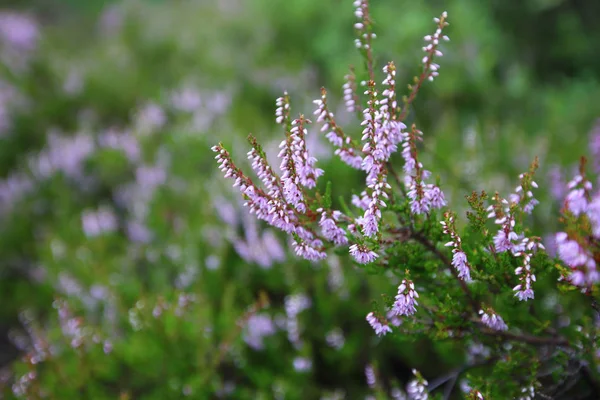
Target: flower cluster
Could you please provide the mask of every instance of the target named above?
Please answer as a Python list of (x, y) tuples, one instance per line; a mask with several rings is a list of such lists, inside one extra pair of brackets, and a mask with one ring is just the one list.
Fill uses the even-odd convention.
[(462, 241), (456, 230), (455, 223), (455, 216), (447, 211), (444, 215), (445, 220), (440, 222), (443, 227), (443, 233), (450, 235), (451, 241), (450, 241), (444, 245), (452, 247), (453, 258), (452, 259), (452, 266), (456, 269), (459, 278), (469, 282), (471, 279), (470, 272), (471, 268), (468, 262), (466, 253), (462, 250)]
[[(316, 123), (323, 123), (320, 132), (326, 132), (325, 135), (329, 142), (336, 147), (334, 154), (340, 157), (342, 161), (351, 167), (356, 169), (360, 169), (362, 165), (363, 159), (359, 152), (356, 148), (349, 136), (345, 135), (341, 127), (336, 123), (334, 115), (329, 109), (327, 103), (327, 93), (325, 88), (321, 88), (321, 98), (313, 101), (317, 108), (314, 113), (317, 118)], [(354, 97), (352, 93), (352, 87), (344, 88), (345, 92), (350, 90), (350, 93), (344, 96), (350, 96), (346, 101), (347, 105), (350, 104), (354, 107)]]
[(373, 329), (378, 336), (381, 336), (393, 332), (389, 325), (387, 320), (378, 315), (373, 312), (371, 312), (367, 315), (366, 319)]
[(485, 311), (482, 309), (478, 312), (481, 316), (481, 322), (485, 325), (491, 329), (499, 331), (504, 331), (508, 329), (508, 327), (505, 323), (501, 316), (500, 316), (491, 308), (487, 307)]
[(413, 373), (416, 377), (408, 383), (406, 391), (410, 399), (415, 400), (426, 400), (429, 398), (429, 394), (427, 390), (428, 382), (424, 378), (419, 371), (413, 369)]
[(416, 311), (416, 305), (418, 305), (417, 299), (419, 296), (415, 289), (414, 284), (411, 280), (404, 279), (398, 288), (398, 293), (396, 297), (392, 309), (393, 313), (398, 316), (408, 316), (413, 315)]
[(585, 178), (584, 163), (582, 159), (580, 171), (568, 184), (569, 191), (565, 199), (562, 211), (566, 225), (572, 228), (556, 234), (555, 239), (559, 258), (571, 269), (571, 274), (566, 278), (575, 286), (588, 287), (600, 281), (600, 274), (597, 269), (596, 258), (596, 244), (600, 237), (600, 192), (592, 195), (592, 183)]
[[(225, 176), (234, 179), (234, 187), (239, 187), (251, 212), (269, 224), (293, 236), (295, 254), (312, 261), (324, 260), (328, 247), (349, 245), (349, 254), (360, 264), (372, 263), (380, 257), (373, 249), (382, 245), (382, 212), (390, 198), (391, 186), (388, 182), (388, 163), (402, 142), (409, 193), (413, 214), (423, 214), (446, 205), (444, 195), (437, 185), (424, 183), (430, 175), (417, 160), (416, 139), (420, 134), (413, 125), (412, 132), (405, 132), (406, 126), (401, 120), (406, 117), (406, 108), (399, 107), (396, 97), (396, 67), (392, 61), (383, 67), (384, 78), (380, 95), (374, 76), (371, 41), (375, 38), (367, 0), (356, 0), (354, 4), (356, 17), (360, 20), (354, 25), (357, 32), (357, 46), (366, 59), (369, 79), (360, 83), (365, 87), (366, 107), (360, 107), (356, 93), (355, 75), (352, 69), (344, 85), (344, 100), (349, 111), (362, 110), (362, 146), (354, 142), (341, 128), (329, 108), (326, 89), (322, 89), (320, 99), (313, 101), (317, 108), (314, 113), (326, 137), (336, 148), (335, 152), (345, 163), (366, 173), (366, 186), (359, 196), (353, 196), (352, 203), (363, 211), (361, 216), (353, 218), (330, 208), (330, 200), (327, 193), (323, 196), (317, 187), (317, 181), (324, 171), (315, 166), (316, 160), (307, 150), (306, 138), (310, 121), (302, 115), (292, 121), (289, 95), (285, 92), (276, 102), (275, 121), (284, 128), (286, 136), (279, 146), (280, 178), (271, 168), (262, 149), (254, 138), (250, 137), (252, 148), (248, 154), (252, 167), (264, 185), (264, 190), (255, 185), (233, 162), (227, 150), (220, 144), (212, 148)], [(438, 48), (440, 39), (448, 40), (446, 36), (441, 36), (442, 29), (448, 25), (444, 14), (436, 19), (437, 31), (431, 36), (427, 36), (425, 71), (418, 80), (418, 87), (411, 87), (411, 94), (405, 106), (411, 103), (424, 80), (437, 76), (438, 65), (432, 61), (443, 54)], [(321, 232), (317, 234), (315, 225), (317, 221)]]
[(538, 237), (527, 237), (524, 232), (516, 233), (517, 218), (521, 215), (531, 213), (533, 209), (539, 202), (533, 197), (532, 188), (539, 188), (533, 177), (538, 166), (537, 157), (532, 164), (529, 171), (519, 175), (520, 183), (508, 199), (503, 199), (497, 192), (491, 199), (495, 202), (488, 207), (488, 217), (494, 219), (494, 223), (500, 227), (493, 240), (495, 253), (509, 252), (512, 256), (521, 258), (521, 265), (515, 269), (515, 274), (518, 278), (520, 283), (513, 288), (516, 297), (522, 301), (535, 298), (532, 283), (536, 281), (536, 277), (531, 268), (531, 258), (537, 250), (545, 248)]
[(422, 132), (416, 129), (414, 124), (411, 130), (403, 133), (402, 154), (405, 162), (404, 167), (405, 176), (404, 181), (408, 190), (407, 195), (410, 201), (411, 212), (414, 214), (424, 214), (429, 213), (431, 209), (438, 209), (444, 207), (446, 203), (444, 194), (438, 186), (433, 184), (426, 184), (425, 181), (429, 179), (431, 175), (430, 171), (424, 169), (422, 163), (418, 162), (417, 142), (422, 140)]

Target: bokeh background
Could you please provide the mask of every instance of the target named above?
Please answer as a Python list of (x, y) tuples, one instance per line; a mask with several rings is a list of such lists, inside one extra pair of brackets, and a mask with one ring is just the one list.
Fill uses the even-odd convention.
[[(294, 111), (310, 115), (323, 85), (348, 132), (358, 135), (360, 128), (341, 102), (343, 79), (351, 63), (361, 72), (362, 62), (353, 45), (353, 9), (351, 0), (196, 0), (146, 1), (4, 0), (0, 5), (0, 398), (173, 399), (181, 398), (298, 399), (362, 398), (375, 394), (364, 369), (372, 366), (386, 392), (404, 386), (413, 367), (432, 380), (463, 363), (464, 349), (401, 335), (377, 339), (364, 319), (382, 293), (392, 294), (399, 278), (355, 267), (343, 253), (316, 265), (297, 259), (288, 250), (287, 239), (250, 218), (230, 185), (220, 177), (210, 147), (221, 140), (246, 168), (246, 134), (253, 132), (273, 156), (282, 133), (274, 122), (275, 98), (288, 90)], [(450, 20), (439, 79), (423, 88), (409, 117), (425, 134), (423, 161), (438, 176), (454, 210), (465, 210), (464, 195), (476, 190), (507, 192), (536, 155), (540, 158), (540, 201), (535, 228), (540, 236), (553, 231), (562, 182), (572, 174), (581, 155), (588, 155), (593, 166), (600, 162), (600, 131), (593, 130), (600, 113), (600, 2), (568, 0), (418, 0), (372, 0), (372, 13), (377, 25), (376, 55), (378, 67), (393, 59), (398, 68), (397, 81), (409, 83), (419, 69), (423, 36), (436, 29), (431, 19), (446, 9)], [(364, 177), (332, 157), (332, 150), (315, 128), (308, 143), (326, 172), (324, 179), (336, 182), (334, 196), (347, 196), (360, 190)]]

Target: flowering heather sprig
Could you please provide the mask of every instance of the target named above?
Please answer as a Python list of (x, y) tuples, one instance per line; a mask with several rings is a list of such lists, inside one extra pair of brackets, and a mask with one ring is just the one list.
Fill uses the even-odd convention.
[(581, 245), (577, 240), (569, 238), (569, 235), (565, 232), (558, 232), (555, 237), (559, 258), (573, 271), (568, 278), (573, 285), (580, 286), (590, 285), (600, 281), (600, 276), (597, 270), (596, 263), (591, 252), (586, 247)]
[[(396, 68), (394, 62), (390, 62), (383, 68), (383, 72), (387, 75), (382, 84), (387, 87), (383, 90), (382, 95), (385, 98), (380, 101), (381, 105), (380, 109), (382, 113), (388, 114), (389, 116), (386, 120), (394, 121), (396, 120), (396, 116), (398, 104), (396, 98), (396, 89), (395, 85), (396, 83), (395, 79), (396, 75)], [(396, 143), (398, 143), (401, 138), (399, 137)]]
[(365, 236), (370, 237), (376, 235), (379, 230), (379, 222), (382, 216), (381, 209), (387, 206), (385, 202), (382, 198), (387, 199), (388, 196), (384, 189), (391, 189), (390, 185), (384, 181), (383, 177), (381, 182), (380, 180), (374, 184), (369, 186), (371, 190), (371, 197), (363, 217), (357, 219), (357, 223), (362, 227), (362, 231)]
[(471, 267), (468, 262), (466, 253), (462, 250), (462, 241), (456, 230), (455, 223), (455, 216), (449, 212), (444, 213), (444, 220), (440, 222), (443, 227), (443, 233), (450, 235), (451, 241), (445, 244), (445, 246), (451, 246), (453, 255), (452, 261), (451, 263), (458, 273), (459, 278), (465, 281), (471, 281), (470, 271)]
[(398, 288), (398, 292), (395, 298), (395, 301), (393, 305), (392, 310), (397, 316), (408, 316), (413, 315), (416, 311), (416, 305), (418, 305), (417, 299), (419, 296), (415, 289), (414, 284), (411, 280), (404, 279)]
[(305, 213), (307, 209), (302, 189), (300, 186), (300, 178), (297, 174), (296, 167), (296, 163), (294, 159), (293, 139), (290, 133), (281, 143), (279, 147), (281, 149), (278, 156), (281, 159), (280, 168), (282, 172), (283, 192), (285, 200), (295, 208), (300, 213)]
[(366, 319), (373, 329), (378, 336), (383, 336), (387, 334), (393, 332), (389, 325), (387, 320), (372, 312), (367, 315)]
[(225, 178), (231, 178), (235, 180), (234, 187), (238, 187), (245, 197), (246, 201), (244, 205), (250, 208), (250, 212), (255, 214), (258, 218), (282, 230), (287, 233), (293, 233), (296, 229), (297, 218), (293, 210), (286, 208), (279, 202), (275, 201), (261, 190), (255, 186), (250, 178), (244, 175), (242, 171), (234, 164), (227, 150), (219, 144), (211, 149), (218, 154), (216, 158), (219, 164), (219, 168), (225, 173)]
[(328, 212), (321, 208), (316, 211), (321, 213), (321, 219), (319, 223), (324, 238), (333, 242), (337, 246), (345, 245), (348, 244), (348, 240), (346, 236), (346, 231), (338, 226), (338, 222), (342, 214), (340, 211), (335, 210), (331, 212)]
[(377, 257), (378, 259), (378, 254), (368, 248), (364, 245), (358, 244), (354, 244), (349, 247), (350, 254), (355, 260), (357, 262), (361, 264), (367, 264), (373, 262)]
[(319, 168), (315, 168), (314, 165), (317, 159), (309, 155), (306, 145), (305, 137), (308, 132), (305, 125), (312, 122), (301, 115), (299, 118), (292, 121), (292, 127), (290, 132), (292, 157), (294, 162), (295, 170), (298, 175), (302, 185), (310, 189), (316, 187), (316, 180), (325, 172)]
[[(379, 222), (381, 218), (381, 207), (387, 207), (382, 197), (387, 200), (388, 196), (384, 189), (392, 189), (387, 182), (387, 175), (385, 163), (389, 160), (391, 154), (397, 150), (397, 143), (402, 139), (402, 130), (406, 125), (392, 120), (387, 104), (381, 104), (378, 99), (374, 81), (370, 80), (367, 84), (368, 88), (364, 93), (370, 98), (367, 102), (368, 107), (363, 112), (364, 116), (361, 125), (365, 126), (362, 133), (362, 139), (365, 143), (362, 150), (365, 155), (362, 166), (367, 173), (367, 192), (370, 197), (369, 203), (362, 218), (357, 221), (361, 227), (365, 236), (374, 236), (379, 230)], [(385, 80), (389, 83), (393, 79), (390, 74)], [(384, 71), (391, 73), (392, 69), (385, 67)]]
[(488, 307), (485, 311), (482, 309), (478, 312), (481, 316), (481, 322), (488, 327), (494, 330), (500, 331), (504, 331), (508, 329), (507, 325), (506, 325), (501, 316), (497, 315), (494, 310)]
[(562, 210), (563, 216), (562, 220), (566, 226), (566, 230), (555, 235), (558, 256), (573, 272), (565, 278), (575, 286), (590, 286), (600, 281), (600, 274), (597, 269), (597, 241), (600, 237), (600, 192), (593, 196), (591, 195), (592, 183), (585, 178), (585, 168), (586, 160), (582, 157), (579, 173), (567, 185), (569, 191), (566, 196)]
[(359, 100), (357, 95), (356, 78), (355, 73), (353, 67), (350, 67), (350, 73), (344, 77), (345, 82), (343, 86), (343, 97), (346, 108), (349, 113), (353, 113), (360, 110)]
[(438, 76), (439, 64), (433, 62), (433, 57), (442, 57), (443, 53), (438, 48), (440, 40), (449, 41), (449, 37), (445, 35), (442, 36), (442, 31), (444, 27), (448, 26), (447, 20), (447, 12), (443, 12), (440, 18), (434, 18), (434, 22), (439, 25), (433, 35), (428, 35), (423, 38), (428, 44), (422, 48), (427, 55), (423, 57), (422, 62), (424, 65), (424, 71), (428, 74), (427, 79), (432, 81)]
[(283, 96), (276, 99), (276, 123), (282, 125), (287, 128), (290, 121), (290, 102), (288, 93), (285, 91)]
[(538, 237), (530, 238), (524, 237), (520, 245), (520, 250), (512, 254), (516, 257), (522, 257), (523, 264), (515, 269), (515, 275), (518, 276), (520, 283), (513, 288), (516, 297), (523, 301), (534, 298), (534, 292), (532, 288), (532, 282), (536, 282), (536, 275), (532, 272), (530, 263), (533, 253), (539, 249), (544, 249), (543, 243), (542, 245)]
[(402, 154), (405, 161), (404, 169), (405, 175), (405, 184), (408, 190), (407, 195), (410, 201), (411, 212), (414, 214), (426, 214), (433, 208), (438, 209), (444, 207), (446, 203), (444, 194), (438, 186), (433, 184), (426, 184), (425, 182), (431, 175), (430, 171), (423, 169), (423, 165), (417, 160), (417, 151), (416, 142), (422, 140), (422, 132), (416, 129), (414, 123), (411, 130), (403, 133)]
[(578, 216), (586, 211), (588, 207), (588, 201), (592, 187), (592, 183), (586, 179), (583, 174), (578, 174), (569, 182), (567, 186), (569, 190), (564, 203), (565, 208), (575, 216)]
[(367, 364), (365, 368), (365, 375), (367, 383), (367, 384), (371, 389), (375, 388), (377, 382), (374, 368), (372, 364)]
[(351, 201), (354, 206), (361, 209), (366, 210), (369, 208), (369, 203), (370, 205), (371, 200), (369, 196), (366, 191), (362, 191), (360, 195), (361, 196), (356, 195), (352, 195)]
[(444, 28), (450, 24), (447, 21), (448, 16), (447, 12), (444, 11), (439, 18), (434, 18), (434, 22), (437, 24), (437, 28), (433, 35), (427, 35), (423, 38), (427, 44), (423, 47), (423, 51), (427, 54), (422, 58), (423, 69), (420, 76), (414, 78), (415, 84), (408, 87), (410, 92), (409, 96), (403, 98), (404, 106), (403, 110), (397, 109), (400, 113), (399, 120), (404, 120), (410, 105), (414, 100), (425, 80), (433, 81), (439, 74), (440, 65), (434, 62), (434, 58), (443, 56), (443, 53), (439, 49), (440, 40), (449, 41), (449, 37), (445, 35), (442, 35)]
[(518, 240), (518, 235), (514, 232), (515, 222), (513, 214), (515, 208), (510, 206), (509, 200), (503, 199), (497, 192), (492, 198), (494, 204), (490, 205), (487, 210), (489, 212), (488, 217), (491, 218), (495, 218), (495, 224), (500, 225), (500, 228), (493, 239), (495, 252), (499, 253), (507, 251), (512, 251), (515, 245), (514, 242)]
[(533, 179), (535, 173), (538, 167), (539, 166), (537, 156), (532, 163), (528, 172), (523, 173), (519, 175), (520, 185), (515, 189), (515, 193), (511, 194), (509, 198), (511, 204), (516, 204), (527, 214), (531, 214), (533, 208), (540, 202), (534, 198), (532, 191), (533, 188), (538, 189), (538, 184)]
[(327, 132), (325, 136), (337, 148), (334, 155), (338, 155), (343, 162), (356, 169), (360, 169), (362, 165), (363, 160), (359, 150), (354, 147), (351, 141), (351, 138), (345, 135), (343, 131), (335, 121), (334, 114), (328, 109), (327, 102), (327, 93), (324, 87), (321, 90), (321, 99), (315, 100), (312, 102), (318, 106), (314, 113), (317, 117), (317, 122), (323, 122), (323, 126), (321, 128), (321, 132)]
[(252, 167), (265, 186), (268, 191), (268, 195), (276, 199), (283, 199), (282, 185), (280, 179), (272, 169), (267, 160), (265, 154), (255, 137), (249, 135), (248, 139), (253, 148), (248, 153), (248, 158), (252, 163)]
[(371, 50), (371, 40), (377, 37), (372, 31), (372, 22), (370, 18), (368, 1), (364, 0), (356, 0), (353, 4), (356, 8), (354, 14), (359, 21), (354, 24), (354, 28), (356, 29), (358, 38), (355, 40), (355, 44), (358, 49), (362, 49), (368, 52)]
[(408, 383), (406, 390), (410, 400), (426, 400), (429, 398), (427, 389), (428, 381), (424, 379), (420, 372), (415, 369), (411, 370), (416, 377)]

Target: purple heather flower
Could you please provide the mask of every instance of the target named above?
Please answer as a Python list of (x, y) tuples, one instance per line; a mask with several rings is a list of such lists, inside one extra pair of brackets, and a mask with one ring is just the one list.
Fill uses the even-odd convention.
[(395, 311), (394, 308), (390, 308), (392, 309), (389, 309), (386, 316), (389, 323), (394, 326), (397, 327), (401, 325), (402, 324), (402, 320)]
[(367, 264), (372, 262), (379, 256), (374, 252), (368, 249), (365, 245), (354, 244), (349, 247), (351, 256), (355, 259), (355, 261), (361, 264)]
[(451, 237), (451, 241), (445, 244), (445, 246), (452, 246), (453, 258), (451, 263), (458, 273), (458, 277), (468, 282), (471, 280), (470, 273), (470, 266), (469, 266), (466, 254), (462, 249), (460, 236), (456, 232), (454, 221), (454, 217), (451, 213), (447, 212), (444, 214), (445, 220), (440, 222), (443, 227), (443, 232)]
[(482, 309), (478, 312), (481, 316), (481, 322), (485, 325), (494, 330), (503, 331), (507, 330), (508, 328), (501, 317), (492, 310), (488, 308), (487, 312)]
[[(294, 250), (297, 255), (307, 260), (312, 261), (319, 261), (324, 259), (328, 256), (325, 252), (314, 247), (310, 244), (304, 241), (294, 241), (293, 244)], [(323, 245), (319, 240), (315, 240), (315, 242), (319, 247)]]
[(343, 86), (344, 102), (346, 108), (349, 113), (354, 113), (356, 109), (355, 99), (354, 78), (354, 74), (350, 74), (345, 76), (345, 82)]
[(439, 187), (435, 185), (429, 184), (425, 193), (425, 195), (430, 203), (432, 208), (436, 208), (438, 209), (442, 208), (446, 206), (446, 202), (444, 194)]
[(371, 312), (367, 315), (366, 319), (371, 326), (375, 331), (375, 333), (379, 336), (383, 336), (389, 332), (390, 334), (392, 331), (386, 321), (382, 322), (373, 312)]
[(376, 383), (376, 378), (374, 369), (372, 365), (371, 364), (367, 364), (365, 368), (365, 375), (368, 386), (373, 389), (375, 387)]
[(367, 191), (363, 191), (362, 193), (361, 191), (360, 197), (356, 195), (352, 195), (352, 199), (351, 201), (353, 205), (364, 210), (367, 210), (369, 206), (370, 202), (370, 198), (366, 192)]
[(264, 347), (264, 338), (273, 335), (276, 331), (275, 327), (271, 319), (271, 317), (265, 314), (253, 314), (247, 320), (245, 332), (243, 337), (245, 342), (252, 348), (255, 350), (262, 350)]
[(320, 223), (319, 224), (321, 228), (323, 236), (328, 240), (332, 241), (336, 246), (346, 245), (348, 241), (345, 230), (341, 228), (336, 224), (342, 214), (338, 211), (332, 211), (330, 218), (325, 211), (322, 211)]
[(560, 232), (556, 234), (556, 241), (559, 258), (568, 266), (574, 270), (569, 278), (571, 283), (578, 286), (592, 285), (600, 280), (600, 274), (597, 270), (597, 265), (592, 255), (577, 242), (574, 240), (570, 240), (565, 232)]
[(495, 249), (498, 253), (512, 250), (514, 245), (513, 241), (518, 239), (517, 234), (512, 230), (507, 234), (504, 229), (499, 230), (494, 238), (494, 243)]
[(556, 241), (558, 248), (558, 254), (561, 260), (568, 266), (573, 268), (574, 267), (582, 266), (587, 264), (589, 260), (593, 260), (590, 254), (575, 241), (569, 239), (567, 234), (563, 232), (556, 233)]
[(417, 370), (413, 369), (413, 374), (415, 375), (415, 379), (411, 380), (407, 386), (406, 391), (410, 400), (426, 400), (429, 398), (427, 388), (428, 383)]
[(414, 287), (414, 282), (404, 279), (398, 288), (398, 294), (396, 295), (392, 310), (396, 315), (401, 316), (408, 316), (413, 315), (416, 311), (415, 305), (418, 305), (417, 299), (419, 296)]
[(586, 191), (582, 187), (578, 189), (574, 189), (569, 192), (565, 200), (565, 202), (569, 210), (576, 216), (578, 216), (583, 213), (587, 210), (588, 203), (586, 197)]
[(467, 258), (466, 254), (462, 251), (456, 250), (453, 255), (452, 262), (452, 266), (457, 270), (459, 278), (460, 278), (466, 281), (471, 281), (470, 273), (470, 269), (467, 263)]

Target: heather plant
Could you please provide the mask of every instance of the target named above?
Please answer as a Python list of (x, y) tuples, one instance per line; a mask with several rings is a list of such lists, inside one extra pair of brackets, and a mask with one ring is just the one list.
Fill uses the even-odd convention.
[[(592, 280), (594, 191), (588, 188), (596, 173), (592, 156), (585, 172), (565, 170), (566, 181), (556, 183), (563, 221), (547, 222), (552, 206), (540, 173), (550, 157), (529, 132), (546, 131), (552, 148), (559, 132), (565, 160), (581, 141), (565, 142), (585, 124), (592, 107), (572, 112), (578, 103), (594, 103), (593, 81), (559, 90), (531, 87), (507, 46), (488, 46), (485, 37), (502, 38), (485, 5), (461, 0), (448, 2), (455, 23), (425, 43), (430, 68), (415, 62), (412, 41), (426, 32), (431, 10), (425, 3), (374, 2), (357, 16), (339, 11), (334, 1), (302, 0), (295, 2), (169, 2), (163, 6), (134, 1), (107, 8), (95, 26), (77, 33), (36, 25), (30, 15), (3, 14), (1, 26), (0, 157), (0, 392), (7, 398), (276, 398), (299, 399), (467, 397), (480, 398), (571, 397), (590, 394), (596, 372), (593, 358), (593, 292), (580, 293), (569, 279)], [(254, 165), (260, 176), (250, 178), (265, 195), (285, 191), (277, 204), (288, 211), (289, 225), (271, 226), (246, 211), (238, 192), (216, 172), (209, 147), (220, 139), (241, 171)], [(539, 149), (541, 169), (514, 176), (514, 196), (497, 177), (510, 174)], [(514, 97), (495, 102), (506, 82), (492, 79), (497, 59), (501, 68), (521, 78), (507, 86)], [(345, 28), (357, 30), (358, 64), (341, 43)], [(468, 175), (477, 192), (463, 202), (458, 173)], [(527, 123), (527, 101), (538, 107), (542, 97), (545, 118)], [(307, 93), (317, 98), (316, 114), (299, 117)], [(435, 50), (444, 51), (443, 74), (432, 86), (428, 80), (439, 62)], [(247, 156), (236, 134), (250, 130), (261, 133), (251, 140)], [(418, 66), (417, 81), (402, 99), (403, 81)], [(316, 80), (342, 89), (338, 97), (313, 86)], [(271, 126), (286, 134), (284, 147), (270, 140)], [(545, 254), (536, 235), (551, 253), (561, 243), (556, 261)], [(274, 119), (271, 99), (284, 90)], [(372, 165), (366, 178), (362, 163), (370, 152)], [(375, 41), (373, 14), (383, 28)], [(352, 119), (368, 120), (373, 122), (353, 127)], [(345, 72), (347, 56), (357, 67)], [(401, 54), (394, 64), (380, 63)], [(566, 182), (579, 173), (572, 188)], [(499, 194), (483, 195), (481, 187)]]
[[(344, 85), (344, 102), (348, 111), (359, 116), (360, 140), (354, 138), (351, 129), (341, 127), (331, 109), (327, 90), (322, 89), (320, 98), (314, 101), (316, 123), (335, 149), (334, 153), (349, 167), (365, 172), (365, 186), (357, 190), (350, 201), (336, 197), (336, 188), (345, 183), (327, 179), (327, 172), (320, 168), (306, 145), (312, 121), (302, 114), (293, 114), (291, 96), (286, 92), (276, 100), (276, 121), (285, 133), (277, 155), (280, 173), (276, 173), (259, 142), (251, 135), (249, 156), (257, 181), (245, 173), (222, 143), (213, 147), (220, 168), (240, 192), (251, 215), (288, 234), (296, 256), (315, 263), (323, 262), (332, 251), (339, 255), (347, 253), (352, 261), (370, 273), (396, 276), (401, 283), (382, 295), (365, 318), (377, 337), (408, 336), (415, 340), (423, 336), (437, 342), (455, 342), (464, 366), (429, 384), (418, 371), (407, 388), (408, 398), (419, 399), (435, 396), (449, 397), (459, 377), (463, 377), (463, 391), (470, 398), (554, 398), (577, 392), (598, 395), (598, 376), (597, 243), (599, 236), (597, 202), (582, 159), (579, 173), (568, 184), (560, 218), (565, 227), (555, 237), (558, 258), (549, 257), (541, 240), (529, 226), (537, 205), (535, 175), (539, 165), (537, 158), (515, 180), (515, 190), (510, 194), (475, 192), (465, 198), (470, 210), (463, 216), (455, 213), (445, 199), (442, 182), (419, 161), (424, 135), (410, 119), (410, 109), (422, 87), (439, 76), (438, 60), (446, 49), (447, 12), (434, 19), (436, 30), (426, 37), (420, 71), (402, 98), (397, 98), (396, 66), (392, 61), (383, 66), (380, 80), (373, 48), (375, 36), (368, 0), (355, 0), (355, 44), (364, 59), (364, 72), (351, 69)], [(369, 387), (376, 387), (374, 368), (367, 366), (366, 376)]]

